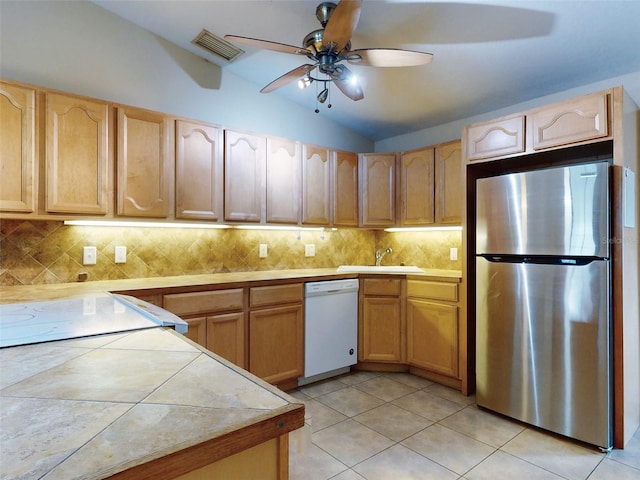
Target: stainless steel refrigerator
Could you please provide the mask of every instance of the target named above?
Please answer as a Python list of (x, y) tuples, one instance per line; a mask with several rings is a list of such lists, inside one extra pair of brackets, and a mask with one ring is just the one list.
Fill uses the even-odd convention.
[(476, 179), (476, 381), (478, 405), (533, 425), (607, 449), (612, 446), (612, 358), (610, 300), (610, 230), (609, 167), (607, 162), (562, 166)]

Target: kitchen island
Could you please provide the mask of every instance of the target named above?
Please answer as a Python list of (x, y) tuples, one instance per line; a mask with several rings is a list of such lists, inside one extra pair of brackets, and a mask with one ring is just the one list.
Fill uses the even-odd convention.
[(304, 404), (170, 330), (160, 327), (142, 330), (0, 349), (1, 374), (0, 379), (0, 470), (3, 479), (145, 479), (254, 478), (283, 480), (288, 478), (288, 432), (304, 426)]

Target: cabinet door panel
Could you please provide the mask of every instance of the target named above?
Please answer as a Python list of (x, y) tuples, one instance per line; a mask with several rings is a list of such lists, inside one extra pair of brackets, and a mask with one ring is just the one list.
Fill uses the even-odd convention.
[(395, 224), (395, 197), (396, 193), (395, 180), (395, 173), (396, 153), (390, 154), (360, 154), (359, 159), (360, 177), (362, 197), (360, 210), (362, 226), (391, 226)]
[(361, 341), (359, 347), (359, 351), (361, 355), (361, 360), (366, 361), (400, 362), (403, 356), (402, 351), (400, 312), (400, 299), (396, 297), (364, 297), (362, 317), (364, 324), (361, 330)]
[(207, 349), (219, 355), (240, 367), (245, 369), (245, 315), (243, 311), (225, 314), (207, 316), (206, 344)]
[(56, 213), (78, 213), (107, 214), (108, 195), (108, 107), (105, 103), (50, 93), (46, 95), (46, 165), (47, 183), (46, 211)]
[(224, 202), (225, 220), (233, 221), (260, 222), (263, 216), (266, 154), (266, 138), (251, 134), (225, 130), (224, 158), (225, 170), (225, 183)]
[(407, 303), (407, 348), (408, 360), (410, 364), (456, 378), (458, 374), (458, 306), (441, 304), (417, 299), (409, 299)]
[(405, 225), (426, 225), (434, 223), (434, 148), (427, 148), (403, 153), (400, 161), (401, 193), (401, 213), (400, 224)]
[(222, 216), (223, 178), (221, 136), (221, 129), (216, 126), (179, 120), (176, 125), (176, 218), (219, 220)]
[(206, 332), (206, 317), (195, 317), (193, 318), (185, 319), (188, 325), (188, 331), (184, 335), (191, 340), (202, 346), (206, 348), (207, 337)]
[(117, 160), (118, 176), (118, 214), (126, 216), (163, 218), (168, 216), (169, 210), (170, 183), (172, 178), (173, 156), (170, 147), (170, 140), (173, 134), (171, 121), (163, 114), (131, 108), (118, 108), (118, 156)]
[(333, 211), (333, 224), (337, 226), (358, 226), (358, 169), (357, 154), (349, 152), (337, 151), (334, 154), (333, 180), (334, 178)]
[(291, 306), (277, 307), (250, 312), (249, 323), (249, 371), (268, 382), (274, 384), (302, 376), (304, 372), (304, 345), (303, 308), (301, 304)]
[(36, 207), (36, 190), (35, 183), (36, 179), (35, 108), (35, 91), (32, 89), (0, 82), (0, 211), (29, 213), (34, 211)]
[(516, 116), (477, 124), (465, 128), (466, 145), (468, 158), (470, 160), (476, 160), (512, 154), (520, 153), (525, 151), (525, 119), (524, 115), (518, 115)]
[(439, 224), (455, 224), (460, 225), (462, 220), (462, 205), (464, 194), (462, 175), (462, 161), (461, 142), (457, 141), (437, 147), (435, 151), (435, 169), (436, 173), (435, 192), (435, 222)]
[(537, 150), (557, 146), (608, 136), (608, 119), (607, 96), (603, 91), (565, 101), (535, 110), (531, 115), (531, 121), (533, 133), (533, 149)]
[(297, 142), (272, 138), (267, 138), (266, 178), (266, 223), (297, 224), (299, 215), (300, 194), (301, 156), (300, 146)]
[(303, 196), (302, 201), (303, 213), (302, 224), (325, 225), (330, 225), (331, 177), (329, 152), (327, 149), (305, 145), (303, 148)]

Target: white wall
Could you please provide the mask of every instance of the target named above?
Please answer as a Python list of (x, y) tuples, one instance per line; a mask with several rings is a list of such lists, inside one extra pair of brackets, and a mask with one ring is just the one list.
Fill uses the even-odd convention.
[(625, 75), (586, 85), (521, 103), (498, 110), (459, 120), (449, 123), (411, 133), (385, 139), (375, 143), (375, 152), (388, 152), (408, 150), (461, 138), (462, 127), (478, 122), (489, 120), (574, 97), (622, 85), (629, 94), (636, 104), (640, 105), (640, 72)]
[(89, 2), (81, 1), (0, 1), (0, 77), (64, 91), (218, 124), (226, 127), (252, 131), (350, 151), (373, 151), (372, 141), (293, 103), (278, 97), (260, 94), (258, 87), (191, 53), (159, 38), (153, 34)]

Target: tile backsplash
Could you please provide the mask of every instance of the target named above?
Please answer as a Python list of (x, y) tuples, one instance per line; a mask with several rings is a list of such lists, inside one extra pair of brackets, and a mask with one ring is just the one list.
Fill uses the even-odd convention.
[[(334, 267), (344, 264), (373, 265), (375, 248), (392, 248), (393, 252), (384, 258), (383, 265), (405, 264), (428, 268), (461, 269), (461, 232), (388, 233), (358, 229), (344, 229), (320, 231), (222, 230), (197, 229), (66, 226), (58, 221), (0, 220), (0, 286), (76, 282), (80, 273), (88, 273), (88, 281), (226, 272)], [(82, 265), (83, 246), (97, 246), (97, 265)], [(127, 263), (117, 265), (114, 260), (115, 247), (121, 245), (127, 247)], [(459, 261), (449, 261), (449, 250), (452, 246), (459, 249)], [(305, 257), (305, 244), (315, 244), (315, 257)], [(268, 257), (259, 259), (259, 246), (263, 243), (268, 245)]]

